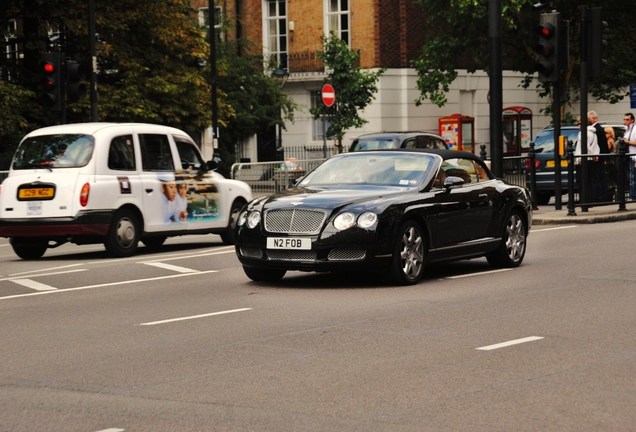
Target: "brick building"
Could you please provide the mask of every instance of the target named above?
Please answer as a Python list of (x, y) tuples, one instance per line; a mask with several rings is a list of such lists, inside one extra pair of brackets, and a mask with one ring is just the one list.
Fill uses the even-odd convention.
[[(448, 103), (441, 108), (429, 103), (417, 107), (414, 102), (420, 94), (416, 87), (417, 74), (410, 64), (417, 57), (427, 31), (424, 18), (425, 11), (412, 0), (216, 0), (217, 10), (221, 12), (224, 22), (222, 37), (226, 39), (246, 38), (261, 50), (261, 54), (287, 71), (282, 90), (295, 101), (301, 109), (294, 114), (295, 119), (278, 137), (287, 155), (302, 150), (308, 150), (306, 157), (321, 157), (324, 142), (322, 121), (312, 118), (309, 109), (321, 104), (320, 89), (325, 76), (324, 65), (316, 57), (316, 52), (322, 49), (321, 37), (333, 31), (360, 55), (360, 64), (363, 69), (388, 68), (380, 80), (374, 102), (361, 114), (368, 122), (363, 128), (348, 131), (343, 142), (346, 147), (358, 134), (386, 130), (422, 130), (438, 132), (438, 120), (455, 112), (474, 119), (473, 150), (479, 152), (479, 144), (489, 142), (489, 107), (488, 102), (489, 80), (485, 72), (469, 73), (461, 69), (448, 94)], [(503, 106), (518, 106), (529, 108), (533, 114), (531, 135), (549, 123), (549, 119), (539, 113), (547, 101), (539, 99), (537, 92), (520, 88), (521, 74), (503, 71)], [(255, 161), (264, 159), (255, 140), (241, 144), (240, 156)], [(200, 17), (207, 13), (208, 0), (193, 0), (193, 5), (200, 9)]]

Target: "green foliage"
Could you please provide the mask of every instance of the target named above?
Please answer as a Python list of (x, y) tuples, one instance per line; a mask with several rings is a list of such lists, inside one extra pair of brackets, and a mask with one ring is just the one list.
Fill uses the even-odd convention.
[[(347, 130), (353, 127), (359, 127), (368, 122), (359, 116), (358, 112), (366, 107), (374, 99), (374, 95), (377, 91), (377, 82), (385, 70), (381, 69), (376, 71), (362, 71), (359, 66), (359, 53), (351, 50), (346, 43), (333, 34), (328, 38), (323, 38), (324, 49), (316, 54), (324, 63), (328, 73), (323, 83), (330, 83), (336, 90), (336, 100), (334, 104), (328, 111), (331, 125), (327, 131), (327, 136), (335, 136), (338, 141), (338, 146), (342, 146), (342, 139)], [(322, 114), (322, 108), (311, 109), (312, 114), (317, 117)]]
[[(488, 7), (491, 2), (472, 0), (452, 0), (449, 7), (439, 7), (438, 0), (416, 0), (427, 12), (427, 28), (431, 29), (419, 57), (412, 63), (418, 74), (417, 86), (420, 92), (416, 105), (428, 100), (439, 106), (444, 106), (449, 86), (457, 76), (455, 69), (466, 69), (470, 72), (479, 69), (488, 70), (489, 37)], [(626, 30), (636, 17), (634, 8), (626, 6), (624, 1), (606, 0), (602, 2), (602, 15), (608, 26), (605, 39), (609, 42), (604, 54), (607, 61), (602, 78), (591, 82), (589, 88), (593, 97), (615, 103), (625, 98), (625, 86), (636, 81), (636, 33)], [(506, 0), (502, 6), (502, 58), (504, 70), (514, 70), (528, 75), (520, 84), (526, 88), (533, 82), (529, 78), (536, 70), (534, 47), (537, 38), (535, 30), (541, 13), (532, 9), (535, 0)], [(562, 0), (553, 4), (561, 14), (561, 18), (570, 21), (570, 63), (566, 78), (566, 87), (570, 90), (569, 94), (577, 94), (579, 87), (581, 15), (581, 3), (577, 0)], [(547, 94), (545, 87), (539, 87), (541, 94)]]
[[(96, 0), (98, 115), (101, 121), (147, 122), (171, 125), (187, 131), (198, 137), (198, 132), (208, 127), (211, 121), (211, 92), (208, 37), (206, 30), (198, 27), (197, 12), (188, 0)], [(63, 47), (66, 57), (89, 65), (88, 4), (87, 0), (5, 0), (0, 8), (0, 23), (12, 17), (33, 24), (39, 34), (31, 35), (25, 46), (29, 47), (23, 67), (12, 71), (15, 83), (0, 82), (0, 144), (7, 147), (18, 143), (8, 135), (20, 137), (30, 130), (61, 121), (55, 116), (49, 116), (36, 101), (37, 82), (33, 70), (26, 65), (38, 60), (39, 53), (47, 50), (44, 42), (47, 29), (60, 29), (64, 30)], [(281, 110), (287, 118), (292, 119), (293, 104), (282, 95), (277, 81), (263, 74), (262, 59), (241, 58), (230, 44), (217, 43), (217, 99), (219, 124), (224, 131), (231, 158), (235, 141), (255, 133), (260, 128), (282, 122)], [(90, 96), (88, 91), (81, 100), (68, 106), (67, 122), (90, 121)], [(5, 37), (6, 26), (1, 26), (0, 37)]]

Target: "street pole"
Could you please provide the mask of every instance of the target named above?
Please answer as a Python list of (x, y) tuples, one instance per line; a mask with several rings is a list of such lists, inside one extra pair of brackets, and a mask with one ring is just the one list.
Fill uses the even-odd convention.
[(90, 80), (90, 85), (91, 121), (96, 122), (99, 120), (98, 111), (97, 76), (96, 42), (96, 28), (95, 5), (95, 0), (88, 0), (89, 32), (89, 50), (90, 64), (89, 68)]
[(489, 58), (490, 102), (490, 131), (491, 153), (491, 165), (493, 173), (496, 177), (503, 178), (503, 138), (502, 115), (503, 104), (502, 97), (502, 70), (501, 47), (502, 22), (501, 18), (502, 10), (502, 0), (489, 0)]
[[(580, 154), (587, 154), (587, 118), (588, 96), (588, 72), (587, 63), (588, 59), (587, 22), (587, 8), (584, 4), (581, 8), (581, 40), (580, 83), (580, 134), (581, 138), (579, 143), (580, 147)], [(588, 190), (589, 183), (588, 178), (589, 165), (588, 167), (588, 158), (582, 156), (580, 166), (581, 172), (578, 177), (580, 181), (579, 188), (579, 200), (582, 204), (580, 209), (584, 212), (588, 211), (587, 204), (589, 195)]]
[(215, 26), (216, 18), (216, 14), (214, 0), (208, 0), (209, 37), (210, 41), (210, 55), (209, 55), (211, 70), (211, 111), (212, 145), (213, 149), (212, 153), (214, 154), (218, 148), (219, 131), (218, 126), (218, 104), (217, 99), (218, 95), (217, 91), (218, 81), (217, 73), (216, 38)]

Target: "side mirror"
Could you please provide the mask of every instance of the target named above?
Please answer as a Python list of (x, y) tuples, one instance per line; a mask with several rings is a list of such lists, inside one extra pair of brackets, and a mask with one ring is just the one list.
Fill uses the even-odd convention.
[(213, 157), (213, 159), (207, 162), (206, 165), (207, 170), (212, 171), (217, 171), (222, 161), (219, 155), (215, 154)]
[(465, 180), (460, 177), (454, 176), (448, 176), (444, 181), (444, 189), (449, 190), (452, 188), (461, 186), (465, 184)]

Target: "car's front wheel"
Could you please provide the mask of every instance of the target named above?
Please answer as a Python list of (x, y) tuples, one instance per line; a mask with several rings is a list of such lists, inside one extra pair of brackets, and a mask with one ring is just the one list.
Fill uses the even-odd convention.
[(527, 227), (525, 222), (518, 211), (514, 211), (507, 217), (502, 238), (499, 247), (493, 252), (487, 256), (487, 260), (492, 266), (499, 267), (516, 267), (521, 264), (525, 256), (527, 236)]
[(136, 251), (138, 246), (140, 235), (140, 225), (137, 216), (133, 211), (126, 209), (122, 209), (116, 213), (111, 225), (104, 244), (107, 251), (112, 257), (125, 257), (132, 256)]
[(278, 281), (282, 279), (286, 273), (286, 270), (271, 269), (265, 268), (259, 268), (243, 266), (244, 271), (247, 276), (252, 280), (258, 282), (274, 282)]
[(390, 273), (391, 278), (394, 283), (401, 285), (409, 285), (417, 283), (421, 278), (424, 272), (425, 258), (427, 249), (424, 235), (420, 225), (416, 222), (411, 220), (403, 223), (399, 229), (397, 239), (394, 248)]
[(38, 259), (42, 257), (48, 247), (48, 241), (44, 239), (11, 238), (10, 243), (17, 256), (23, 259), (28, 260)]

